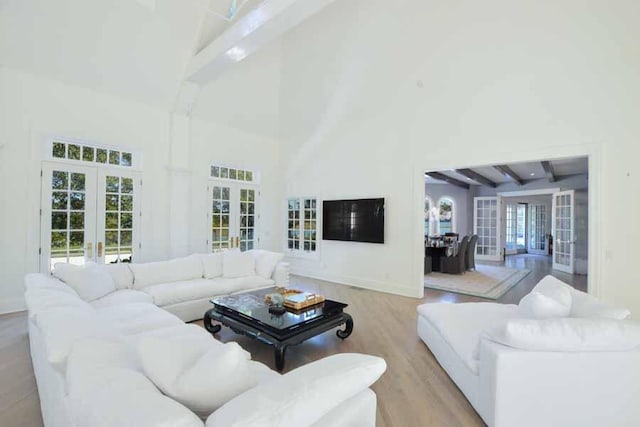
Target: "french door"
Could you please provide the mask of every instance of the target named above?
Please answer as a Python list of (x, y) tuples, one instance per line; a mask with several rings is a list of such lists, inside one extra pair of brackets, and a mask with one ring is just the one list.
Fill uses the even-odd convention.
[(500, 261), (502, 257), (501, 248), (500, 228), (501, 206), (501, 197), (474, 197), (474, 233), (478, 235), (478, 239), (476, 249), (476, 257), (481, 260), (487, 260)]
[(119, 169), (72, 165), (61, 163), (43, 162), (42, 176), (41, 225), (41, 272), (50, 271), (56, 262), (66, 262), (82, 265), (88, 261), (100, 263), (131, 262), (140, 246), (138, 234), (140, 181), (138, 173)]
[(505, 220), (505, 255), (517, 254), (518, 250), (516, 243), (517, 237), (517, 203), (506, 203)]
[(528, 252), (534, 254), (545, 255), (548, 253), (547, 244), (547, 205), (542, 204), (536, 205), (529, 205), (529, 239)]
[(242, 251), (256, 248), (258, 243), (257, 226), (258, 215), (257, 210), (259, 192), (257, 186), (244, 183), (212, 181), (208, 187), (209, 195), (211, 202), (211, 208), (209, 217), (211, 230), (209, 244), (212, 252), (230, 248), (238, 248)]
[(575, 245), (574, 234), (574, 190), (569, 190), (553, 194), (552, 203), (552, 234), (554, 238), (553, 253), (553, 261), (552, 268), (561, 271), (573, 274), (574, 270)]

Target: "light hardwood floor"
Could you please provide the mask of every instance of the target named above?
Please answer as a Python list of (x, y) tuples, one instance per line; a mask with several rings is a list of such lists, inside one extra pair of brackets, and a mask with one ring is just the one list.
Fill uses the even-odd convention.
[[(442, 369), (416, 333), (416, 306), (424, 302), (446, 301), (453, 302), (486, 301), (480, 298), (427, 289), (422, 300), (392, 295), (300, 277), (292, 277), (292, 286), (322, 293), (327, 297), (348, 303), (347, 311), (354, 317), (354, 332), (345, 342), (337, 338), (334, 332), (328, 332), (289, 349), (286, 355), (285, 372), (326, 356), (342, 352), (358, 352), (376, 355), (384, 358), (388, 365), (387, 371), (373, 387), (378, 397), (377, 426), (484, 426), (483, 422), (455, 385)], [(0, 316), (0, 426), (22, 426), (35, 427), (43, 425), (39, 410), (39, 400), (31, 366), (25, 313)], [(505, 303), (517, 303), (542, 277), (550, 272), (550, 259), (544, 256), (516, 255), (507, 258), (506, 266), (533, 270), (530, 274), (497, 301)], [(273, 352), (271, 348), (256, 341), (235, 334), (226, 327), (216, 337), (222, 341), (237, 341), (252, 354), (252, 358), (274, 368)], [(582, 290), (586, 289), (586, 277), (553, 272), (556, 276)]]

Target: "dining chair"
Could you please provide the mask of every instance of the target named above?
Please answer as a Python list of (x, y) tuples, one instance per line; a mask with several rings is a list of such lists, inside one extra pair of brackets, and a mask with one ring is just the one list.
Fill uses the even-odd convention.
[(463, 274), (466, 270), (466, 258), (467, 250), (469, 242), (469, 236), (464, 236), (459, 246), (457, 254), (453, 256), (445, 257), (441, 259), (441, 270), (443, 273), (456, 274)]
[(467, 253), (465, 266), (466, 270), (476, 270), (475, 263), (475, 255), (478, 236), (479, 235), (475, 234), (470, 237)]

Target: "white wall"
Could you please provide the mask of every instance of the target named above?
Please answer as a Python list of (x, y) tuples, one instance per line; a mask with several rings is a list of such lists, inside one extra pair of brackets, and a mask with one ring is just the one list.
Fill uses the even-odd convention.
[(261, 196), (258, 202), (261, 215), (259, 219), (259, 248), (281, 251), (283, 243), (282, 220), (284, 213), (284, 203), (283, 188), (279, 148), (279, 141), (217, 124), (194, 119), (191, 124), (191, 153), (190, 157), (191, 183), (191, 200), (190, 252), (205, 252), (210, 251), (206, 244), (206, 239), (210, 238), (211, 228), (206, 215), (211, 208), (210, 197), (207, 191), (207, 185), (209, 178), (210, 164), (215, 163), (249, 169), (260, 172), (260, 186)]
[[(204, 242), (208, 234), (206, 216), (209, 203), (206, 197), (206, 176), (211, 162), (218, 161), (250, 167), (260, 172), (263, 177), (261, 246), (275, 249), (281, 247), (280, 233), (276, 232), (283, 198), (278, 144), (275, 140), (236, 130), (224, 125), (208, 123), (203, 120), (172, 117), (168, 112), (118, 97), (36, 76), (0, 66), (0, 180), (4, 184), (0, 194), (0, 313), (23, 309), (23, 276), (39, 270), (40, 208), (40, 172), (42, 156), (42, 145), (48, 136), (63, 136), (128, 148), (140, 152), (143, 160), (143, 170), (141, 240), (142, 248), (136, 261), (161, 260), (187, 252), (206, 251)], [(173, 232), (175, 227), (180, 227), (180, 233)]]
[[(350, 112), (319, 137), (298, 132), (287, 140), (288, 156), (298, 162), (288, 178), (289, 187), (303, 194), (363, 196), (376, 193), (387, 197), (387, 243), (383, 246), (323, 245), (320, 259), (312, 265), (296, 263), (296, 269), (328, 277), (355, 277), (362, 286), (381, 287), (400, 293), (420, 295), (420, 230), (422, 226), (423, 171), (559, 157), (593, 154), (589, 184), (597, 191), (589, 194), (592, 212), (590, 260), (599, 274), (589, 279), (592, 291), (610, 302), (626, 305), (640, 314), (639, 270), (632, 268), (640, 254), (635, 242), (640, 238), (640, 225), (626, 219), (640, 215), (640, 200), (633, 196), (640, 183), (635, 162), (639, 154), (640, 124), (637, 119), (640, 79), (635, 71), (640, 67), (638, 3), (624, 0), (602, 3), (567, 1), (550, 5), (532, 1), (514, 3), (505, 0), (444, 2), (414, 0), (391, 6), (382, 0), (356, 0), (334, 4), (284, 38), (283, 76), (305, 76), (290, 80), (282, 96), (283, 118), (310, 121), (307, 110), (296, 111), (301, 96), (312, 100), (343, 99)], [(320, 119), (330, 113), (331, 103), (314, 103), (312, 114)], [(344, 66), (344, 57), (353, 57), (362, 72), (354, 74)], [(308, 84), (326, 79), (341, 83), (330, 87)], [(625, 239), (620, 239), (620, 224), (625, 224)], [(318, 28), (332, 28), (318, 37)], [(309, 52), (313, 52), (313, 66), (308, 65)]]
[(141, 229), (142, 244), (141, 259), (157, 259), (166, 257), (168, 250), (168, 200), (164, 193), (168, 183), (165, 169), (168, 163), (168, 113), (140, 104), (97, 92), (60, 83), (6, 68), (0, 68), (0, 142), (5, 145), (0, 151), (2, 155), (2, 207), (0, 257), (0, 312), (22, 308), (23, 278), (25, 273), (39, 270), (40, 217), (40, 176), (42, 145), (48, 136), (65, 136), (138, 150), (142, 153), (144, 166), (142, 210), (144, 217)]

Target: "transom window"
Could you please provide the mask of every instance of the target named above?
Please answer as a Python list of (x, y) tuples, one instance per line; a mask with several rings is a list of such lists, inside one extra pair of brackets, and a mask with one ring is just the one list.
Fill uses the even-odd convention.
[(312, 253), (317, 250), (317, 236), (318, 232), (317, 227), (317, 200), (314, 198), (289, 198), (287, 201), (287, 218), (288, 222), (287, 233), (287, 249), (290, 251), (298, 251)]
[(210, 177), (218, 179), (226, 179), (234, 181), (251, 182), (256, 181), (256, 174), (251, 170), (237, 168), (218, 165), (212, 165), (210, 169)]
[(50, 153), (52, 159), (61, 159), (87, 163), (100, 164), (114, 166), (133, 167), (134, 156), (132, 152), (90, 145), (84, 143), (60, 140), (51, 141)]

